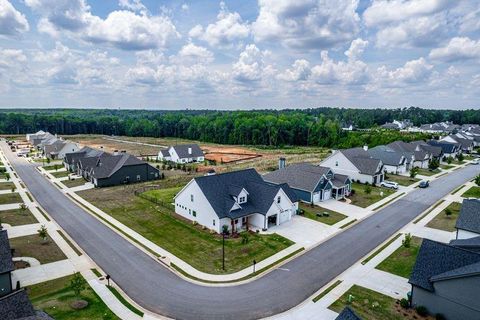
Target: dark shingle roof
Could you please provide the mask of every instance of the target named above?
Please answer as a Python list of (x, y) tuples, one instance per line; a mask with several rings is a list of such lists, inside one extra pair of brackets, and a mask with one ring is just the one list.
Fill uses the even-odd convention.
[(31, 303), (28, 298), (26, 291), (22, 289), (13, 292), (5, 296), (0, 298), (0, 319), (4, 320), (23, 319), (34, 319), (36, 314), (34, 309)]
[(342, 311), (335, 319), (336, 320), (363, 320), (352, 311), (349, 307), (345, 307)]
[(426, 159), (428, 152), (421, 150), (421, 146), (415, 143), (408, 143), (401, 141), (396, 141), (387, 145), (390, 149), (401, 152), (405, 152), (412, 153), (414, 157), (414, 160), (422, 161)]
[(347, 149), (340, 150), (348, 160), (354, 164), (356, 168), (360, 170), (360, 172), (365, 174), (372, 175), (376, 174), (378, 172), (378, 168), (381, 163), (381, 160), (371, 158), (367, 151), (362, 148), (353, 148)]
[(453, 143), (446, 142), (442, 142), (435, 140), (430, 140), (427, 142), (429, 145), (441, 147), (444, 153), (452, 153), (456, 151), (457, 147), (457, 145)]
[(12, 271), (14, 270), (14, 265), (12, 259), (11, 250), (8, 238), (8, 235), (6, 230), (0, 230), (0, 274)]
[(317, 166), (307, 163), (296, 163), (275, 171), (267, 174), (263, 176), (263, 180), (270, 182), (279, 184), (280, 183), (288, 183), (289, 186), (293, 188), (304, 190), (309, 192), (313, 192), (315, 188), (319, 183), (320, 181), (330, 170), (328, 167)]
[[(218, 216), (220, 218), (230, 217), (234, 219), (254, 213), (265, 214), (272, 204), (275, 196), (282, 188), (293, 203), (298, 200), (291, 189), (285, 184), (279, 185), (275, 185), (264, 181), (254, 168), (237, 171), (214, 175), (198, 177), (194, 179)], [(235, 203), (231, 193), (236, 190), (239, 193), (243, 188), (249, 193), (246, 203), (240, 204), (241, 209), (230, 211)]]
[(78, 161), (81, 158), (91, 157), (98, 156), (104, 153), (104, 151), (95, 149), (88, 147), (83, 147), (83, 148), (75, 152), (66, 153), (64, 159), (65, 163), (71, 164)]
[[(471, 268), (464, 268), (467, 266), (480, 263), (480, 254), (431, 240), (425, 239), (424, 238), (409, 280), (411, 284), (433, 292), (434, 288), (432, 282), (440, 279), (449, 274), (457, 276), (467, 275)], [(472, 268), (477, 268), (477, 265)]]
[(404, 164), (405, 160), (405, 159), (404, 155), (400, 152), (395, 151), (390, 149), (386, 149), (382, 147), (375, 147), (367, 151), (369, 155), (373, 158), (381, 160), (384, 164), (389, 165), (396, 166)]
[(451, 240), (449, 244), (456, 247), (463, 248), (468, 250), (472, 250), (476, 251), (480, 249), (480, 235), (476, 237), (465, 239), (455, 239)]
[(456, 228), (480, 234), (480, 199), (465, 199), (463, 201), (459, 216), (458, 215), (457, 221), (455, 226)]
[[(179, 158), (183, 158), (200, 157), (204, 156), (203, 152), (197, 144), (181, 144), (183, 145), (178, 145), (172, 146), (176, 152), (179, 157)], [(191, 154), (187, 153), (189, 148), (191, 148)]]
[(161, 153), (163, 157), (169, 157), (170, 155), (168, 151), (168, 149), (161, 149), (159, 152)]
[(99, 157), (93, 158), (96, 160), (95, 163), (89, 163), (89, 165), (92, 170), (92, 176), (98, 179), (107, 178), (124, 166), (135, 165), (146, 164), (146, 162), (137, 158), (137, 157), (128, 154), (124, 154), (114, 155), (104, 153)]

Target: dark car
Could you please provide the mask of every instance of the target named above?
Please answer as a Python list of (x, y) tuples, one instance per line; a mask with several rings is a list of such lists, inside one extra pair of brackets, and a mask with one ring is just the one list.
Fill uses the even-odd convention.
[(429, 181), (421, 181), (419, 185), (420, 188), (425, 188), (429, 187)]

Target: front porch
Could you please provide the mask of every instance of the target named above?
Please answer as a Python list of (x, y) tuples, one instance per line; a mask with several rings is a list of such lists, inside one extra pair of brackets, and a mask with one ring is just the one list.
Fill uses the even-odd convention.
[(331, 198), (337, 200), (342, 199), (349, 196), (351, 187), (349, 185), (345, 185), (341, 187), (335, 187), (335, 185), (332, 189), (332, 194)]

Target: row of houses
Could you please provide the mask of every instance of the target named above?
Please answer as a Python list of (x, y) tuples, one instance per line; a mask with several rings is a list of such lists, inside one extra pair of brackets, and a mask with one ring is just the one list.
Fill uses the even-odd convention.
[(480, 199), (464, 199), (456, 224), (456, 238), (447, 244), (425, 239), (423, 241), (410, 277), (408, 282), (412, 285), (411, 296), (411, 305), (416, 306), (425, 306), (430, 314), (442, 314), (445, 319), (457, 320), (464, 319), (480, 319), (480, 302), (478, 295), (480, 284)]
[(39, 131), (34, 134), (27, 134), (26, 139), (30, 144), (36, 148), (41, 151), (44, 156), (51, 159), (63, 159), (67, 153), (75, 152), (79, 149), (79, 145), (77, 143), (59, 138), (51, 133), (42, 131)]

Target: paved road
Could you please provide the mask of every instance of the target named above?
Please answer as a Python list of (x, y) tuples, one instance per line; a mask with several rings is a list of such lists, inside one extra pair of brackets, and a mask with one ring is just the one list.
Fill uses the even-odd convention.
[(34, 166), (17, 157), (10, 152), (5, 143), (1, 142), (2, 148), (19, 175), (35, 198), (100, 267), (111, 275), (114, 280), (131, 298), (144, 307), (159, 314), (179, 319), (254, 319), (272, 315), (285, 311), (297, 305), (345, 270), (434, 203), (459, 185), (474, 177), (479, 172), (480, 166), (470, 166), (443, 177), (431, 184), (430, 188), (415, 191), (389, 206), (287, 264), (257, 280), (246, 284), (228, 287), (210, 287), (193, 284), (178, 277), (125, 240), (75, 204), (38, 173)]

